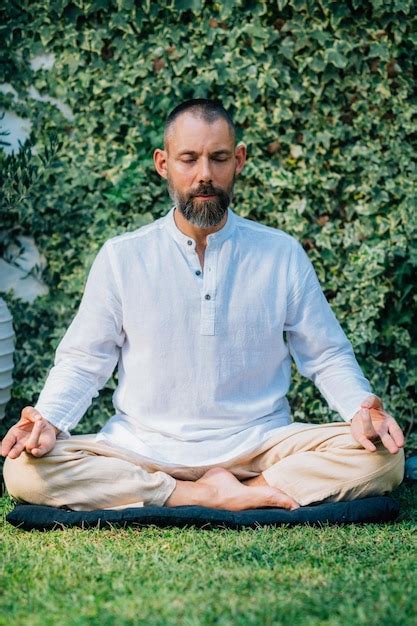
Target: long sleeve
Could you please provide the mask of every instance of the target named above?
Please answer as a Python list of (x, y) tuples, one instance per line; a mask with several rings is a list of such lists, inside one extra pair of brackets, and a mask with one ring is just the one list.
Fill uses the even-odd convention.
[(312, 380), (326, 400), (330, 407), (338, 412), (345, 421), (349, 421), (360, 407), (361, 402), (372, 393), (369, 382), (364, 376), (355, 357), (352, 347), (335, 316), (321, 289), (317, 276), (311, 263), (300, 244), (297, 244), (295, 258), (292, 264), (293, 272), (291, 282), (292, 286), (284, 329), (287, 333), (287, 341), (289, 349), (301, 374)]
[(81, 302), (77, 313), (56, 350), (54, 364), (49, 373), (35, 407), (46, 419), (66, 434), (76, 426), (92, 402), (111, 375), (117, 363), (121, 346), (124, 341), (121, 304), (114, 273), (111, 263), (109, 247), (110, 243), (106, 242), (99, 251), (90, 270)]

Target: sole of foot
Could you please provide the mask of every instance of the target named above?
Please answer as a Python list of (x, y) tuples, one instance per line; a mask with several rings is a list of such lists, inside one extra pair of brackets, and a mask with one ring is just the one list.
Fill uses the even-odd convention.
[(236, 511), (250, 509), (271, 507), (292, 510), (296, 509), (300, 507), (299, 503), (297, 502), (287, 494), (279, 489), (271, 486), (248, 486), (241, 483), (231, 472), (224, 468), (216, 467), (207, 471), (196, 483), (210, 488), (205, 499), (201, 504), (208, 507)]

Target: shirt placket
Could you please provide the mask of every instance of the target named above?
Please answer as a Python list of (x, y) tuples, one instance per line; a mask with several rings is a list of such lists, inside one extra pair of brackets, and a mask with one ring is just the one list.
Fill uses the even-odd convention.
[(201, 299), (201, 311), (200, 334), (205, 335), (215, 335), (216, 280), (217, 268), (218, 246), (210, 242), (207, 246), (205, 253), (204, 265), (203, 284)]
[(216, 292), (217, 280), (217, 264), (219, 248), (219, 242), (208, 239), (204, 257), (204, 271), (195, 268), (200, 262), (195, 247), (195, 241), (189, 238), (185, 242), (190, 255), (190, 259), (189, 263), (193, 273), (198, 276), (198, 280), (200, 285), (201, 310), (200, 319), (200, 335), (215, 335)]

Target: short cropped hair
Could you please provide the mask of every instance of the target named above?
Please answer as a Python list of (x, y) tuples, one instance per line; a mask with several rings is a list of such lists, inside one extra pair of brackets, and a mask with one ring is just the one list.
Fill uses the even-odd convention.
[(164, 143), (167, 147), (167, 140), (169, 132), (176, 119), (185, 112), (189, 112), (197, 117), (201, 118), (209, 124), (220, 118), (224, 119), (228, 125), (234, 141), (236, 141), (236, 127), (230, 114), (224, 108), (220, 101), (201, 98), (196, 99), (190, 99), (183, 102), (176, 106), (169, 114), (166, 120), (164, 130)]

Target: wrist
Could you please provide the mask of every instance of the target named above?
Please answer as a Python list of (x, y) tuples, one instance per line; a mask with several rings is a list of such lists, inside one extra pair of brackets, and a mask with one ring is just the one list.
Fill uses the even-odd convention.
[(54, 430), (57, 437), (61, 431), (60, 429), (59, 429), (50, 422), (48, 421), (50, 420), (46, 420)]

